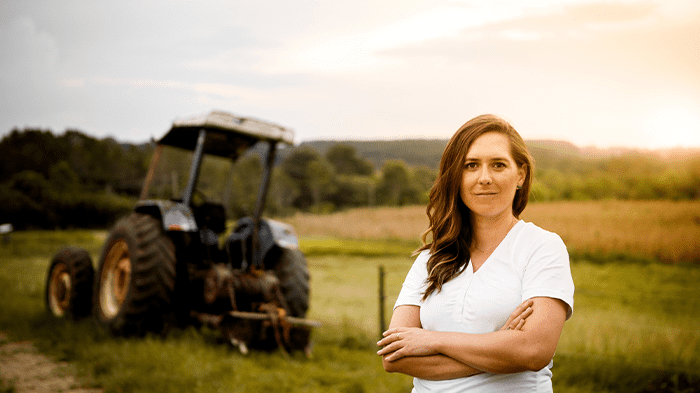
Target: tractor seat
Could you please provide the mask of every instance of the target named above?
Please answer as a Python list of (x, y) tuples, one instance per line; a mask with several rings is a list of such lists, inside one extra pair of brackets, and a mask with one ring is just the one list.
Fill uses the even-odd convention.
[(223, 233), (226, 228), (226, 215), (224, 206), (217, 203), (206, 202), (194, 208), (194, 213), (195, 219), (199, 228), (202, 229), (206, 228), (209, 229), (217, 234)]

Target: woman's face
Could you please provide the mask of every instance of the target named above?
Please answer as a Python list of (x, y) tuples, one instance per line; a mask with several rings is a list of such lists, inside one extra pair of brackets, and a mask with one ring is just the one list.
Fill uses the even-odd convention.
[(463, 202), (476, 217), (495, 218), (505, 215), (512, 215), (512, 205), (518, 185), (523, 185), (526, 173), (525, 167), (518, 167), (511, 154), (511, 146), (507, 135), (497, 132), (488, 132), (478, 137), (471, 145), (466, 155), (460, 191), (460, 195)]

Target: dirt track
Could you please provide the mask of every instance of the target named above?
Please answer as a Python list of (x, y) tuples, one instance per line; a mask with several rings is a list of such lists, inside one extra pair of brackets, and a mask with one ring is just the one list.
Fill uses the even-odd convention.
[(0, 331), (0, 389), (7, 389), (18, 393), (29, 392), (47, 393), (52, 392), (75, 393), (102, 393), (101, 389), (84, 388), (79, 385), (71, 374), (71, 368), (68, 363), (55, 361), (39, 353), (32, 343), (28, 341), (11, 342), (6, 333)]

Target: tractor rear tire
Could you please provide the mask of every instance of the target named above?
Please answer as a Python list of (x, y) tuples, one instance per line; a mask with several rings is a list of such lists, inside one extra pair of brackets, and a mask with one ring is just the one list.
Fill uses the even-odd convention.
[(45, 291), (45, 302), (47, 310), (56, 318), (69, 318), (75, 320), (91, 315), (92, 291), (94, 271), (91, 258), (87, 251), (77, 247), (69, 246), (60, 250), (53, 258), (47, 272), (47, 279)]
[(148, 332), (160, 333), (165, 329), (173, 314), (173, 304), (176, 274), (176, 264), (175, 247), (163, 230), (160, 221), (146, 214), (133, 213), (118, 221), (109, 235), (101, 257), (93, 292), (93, 313), (98, 324), (115, 335), (142, 335)]
[(305, 318), (309, 307), (310, 285), (309, 286), (310, 276), (306, 260), (302, 252), (298, 249), (281, 248), (281, 252), (278, 260), (274, 267), (275, 274), (279, 280), (282, 293), (287, 303), (290, 315), (299, 318)]

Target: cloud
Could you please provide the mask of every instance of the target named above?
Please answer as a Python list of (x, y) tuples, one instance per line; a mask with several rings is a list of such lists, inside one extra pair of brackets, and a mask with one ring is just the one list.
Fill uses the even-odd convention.
[(636, 77), (669, 74), (687, 78), (700, 74), (700, 41), (697, 37), (697, 32), (700, 28), (700, 12), (691, 13), (687, 18), (669, 18), (662, 8), (652, 3), (590, 3), (544, 9), (521, 16), (474, 27), (466, 27), (456, 35), (439, 37), (428, 41), (411, 43), (383, 51), (383, 55), (404, 63), (429, 62), (445, 62), (457, 65), (487, 67), (510, 65), (525, 69), (574, 75), (586, 73), (627, 78), (633, 73)]
[(0, 27), (0, 63), (0, 73), (5, 80), (20, 80), (25, 81), (32, 78), (36, 72), (50, 69), (57, 63), (58, 51), (55, 38), (46, 32), (38, 29), (34, 20), (26, 16), (22, 16), (13, 19), (4, 27)]
[(282, 70), (336, 75), (343, 74), (375, 72), (402, 65), (397, 57), (387, 56), (393, 49), (457, 36), (459, 32), (467, 28), (472, 28), (513, 18), (522, 12), (517, 8), (502, 8), (497, 11), (489, 8), (438, 5), (428, 9), (420, 9), (411, 14), (398, 18), (394, 17), (365, 28), (338, 32), (331, 34), (324, 33), (294, 41), (281, 51), (266, 59), (266, 69), (273, 73)]
[(45, 113), (51, 110), (50, 97), (55, 96), (55, 90), (53, 74), (59, 57), (59, 51), (55, 38), (44, 30), (40, 29), (32, 18), (27, 16), (19, 16), (9, 18), (8, 24), (0, 25), (0, 87), (2, 91), (0, 95), (0, 117), (6, 121), (17, 121), (14, 119), (25, 119), (34, 118), (36, 113)]
[[(25, 1), (11, 2), (9, 11), (0, 13), (0, 80), (4, 92), (0, 101), (0, 133), (22, 124), (76, 127), (98, 135), (138, 140), (165, 128), (173, 117), (220, 109), (271, 120), (297, 129), (300, 139), (337, 138), (446, 137), (469, 117), (485, 112), (496, 112), (514, 121), (526, 136), (566, 139), (579, 143), (606, 145), (626, 128), (639, 127), (640, 114), (668, 102), (683, 103), (691, 113), (700, 103), (700, 43), (697, 36), (700, 7), (685, 0), (665, 0), (608, 2), (583, 0), (452, 0), (424, 1), (402, 0), (340, 2), (312, 1), (204, 2), (134, 1), (104, 4), (81, 0), (62, 3)], [(677, 112), (666, 108), (656, 120)]]

